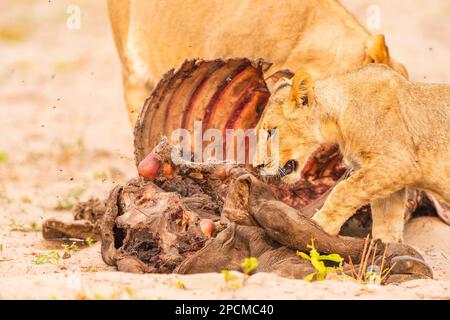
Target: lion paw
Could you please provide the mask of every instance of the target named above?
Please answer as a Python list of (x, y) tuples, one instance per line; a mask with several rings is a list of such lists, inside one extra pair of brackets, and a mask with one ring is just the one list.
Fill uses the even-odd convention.
[(339, 234), (342, 224), (337, 222), (335, 219), (329, 217), (329, 216), (322, 214), (319, 210), (311, 219), (315, 222), (327, 233), (334, 236)]

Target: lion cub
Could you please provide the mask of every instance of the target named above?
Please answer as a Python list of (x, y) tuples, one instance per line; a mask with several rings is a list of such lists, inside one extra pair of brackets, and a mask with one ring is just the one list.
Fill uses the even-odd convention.
[[(348, 179), (337, 184), (321, 209), (312, 218), (327, 232), (336, 236), (345, 222), (359, 208), (367, 203), (371, 204), (373, 223), (372, 236), (386, 242), (402, 242), (406, 187), (427, 190), (439, 196), (446, 202), (450, 202), (450, 85), (412, 83), (395, 71), (383, 65), (371, 64), (354, 72), (314, 82), (309, 74), (300, 70), (291, 81), (284, 79), (277, 85), (256, 129), (268, 130), (278, 128), (279, 147), (278, 164), (284, 168), (283, 182), (294, 183), (300, 179), (302, 169), (311, 154), (323, 144), (338, 144), (346, 162), (356, 170)], [(277, 161), (261, 162), (267, 168), (276, 165)]]

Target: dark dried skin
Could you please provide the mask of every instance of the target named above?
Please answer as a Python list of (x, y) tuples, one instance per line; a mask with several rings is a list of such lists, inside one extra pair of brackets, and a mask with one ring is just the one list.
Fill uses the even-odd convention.
[[(101, 229), (102, 233), (102, 255), (105, 262), (112, 265), (119, 265), (116, 261), (132, 258), (132, 264), (137, 266), (139, 272), (148, 272), (169, 273), (185, 259), (202, 248), (208, 238), (201, 232), (199, 225), (200, 220), (204, 218), (216, 217), (215, 208), (210, 209), (203, 207), (196, 211), (191, 210), (203, 201), (194, 194), (188, 194), (185, 198), (174, 192), (167, 192), (152, 183), (139, 180), (132, 180), (125, 186), (114, 189), (107, 202), (107, 208)], [(131, 266), (127, 266), (127, 270), (131, 270)], [(127, 265), (122, 262), (121, 266)], [(136, 263), (136, 260), (143, 263)]]
[(230, 270), (241, 270), (240, 265), (245, 258), (250, 257), (257, 257), (259, 262), (257, 272), (271, 272), (285, 277), (294, 278), (301, 278), (314, 271), (314, 268), (303, 260), (298, 258), (293, 250), (278, 244), (271, 239), (261, 227), (239, 225), (232, 223), (228, 228), (223, 231), (214, 239), (189, 259), (184, 260), (174, 272), (184, 274), (215, 272), (225, 269)]
[(78, 239), (84, 240), (87, 238), (91, 238), (98, 241), (100, 237), (99, 223), (105, 212), (105, 202), (95, 198), (87, 201), (78, 203), (74, 210), (74, 222), (65, 222), (54, 219), (49, 219), (43, 222), (42, 232), (44, 239), (51, 240)]
[[(360, 260), (364, 245), (364, 239), (331, 236), (324, 232), (319, 226), (295, 209), (276, 199), (269, 186), (260, 181), (243, 169), (229, 166), (185, 163), (175, 168), (176, 176), (169, 180), (160, 177), (154, 183), (134, 180), (118, 191), (113, 191), (108, 202), (107, 210), (102, 228), (102, 254), (105, 262), (117, 266), (120, 271), (160, 273), (174, 272), (183, 273), (216, 272), (222, 269), (239, 270), (243, 259), (250, 256), (257, 257), (260, 263), (258, 271), (272, 272), (286, 277), (301, 278), (313, 271), (309, 262), (296, 257), (295, 250), (308, 251), (307, 245), (314, 239), (317, 249), (324, 253), (338, 253), (357, 264)], [(404, 256), (405, 270), (415, 277), (431, 277), (432, 275), (420, 256), (414, 249), (405, 245), (385, 245), (379, 242), (377, 256), (380, 257), (385, 248), (387, 253), (386, 263), (396, 256)], [(209, 240), (202, 235), (197, 222), (206, 216), (221, 220), (215, 224), (221, 226)], [(226, 185), (224, 193), (219, 193), (217, 185)], [(216, 203), (205, 210), (203, 203)], [(170, 150), (160, 150), (160, 154), (164, 160), (164, 153)], [(404, 273), (401, 268), (395, 271), (400, 274)], [(203, 210), (193, 210), (194, 206)], [(196, 198), (195, 205), (191, 200)]]
[(51, 218), (46, 220), (43, 224), (42, 229), (43, 238), (47, 240), (59, 240), (57, 241), (66, 240), (84, 240), (88, 238), (91, 238), (96, 241), (100, 239), (99, 230), (98, 225), (91, 222), (87, 220), (73, 221), (68, 223)]

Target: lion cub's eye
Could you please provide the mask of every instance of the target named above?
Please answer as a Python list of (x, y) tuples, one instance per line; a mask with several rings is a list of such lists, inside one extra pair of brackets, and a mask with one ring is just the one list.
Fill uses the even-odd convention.
[(303, 98), (302, 96), (302, 104), (303, 106), (307, 106), (308, 104), (308, 96), (304, 96)]
[(267, 130), (268, 134), (267, 139), (269, 139), (274, 133), (277, 129), (277, 127), (275, 127)]

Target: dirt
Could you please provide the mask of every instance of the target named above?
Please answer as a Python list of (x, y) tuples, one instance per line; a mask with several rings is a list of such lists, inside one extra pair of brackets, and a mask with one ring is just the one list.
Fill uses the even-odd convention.
[[(78, 0), (82, 15), (81, 30), (69, 30), (66, 26), (68, 1), (27, 0), (20, 2), (4, 0), (0, 6), (0, 23), (0, 107), (2, 135), (0, 147), (0, 243), (3, 247), (0, 259), (0, 299), (41, 299), (108, 298), (195, 299), (200, 298), (283, 299), (450, 299), (450, 268), (449, 227), (436, 218), (420, 217), (408, 222), (405, 232), (406, 242), (418, 248), (433, 269), (436, 280), (415, 280), (398, 285), (378, 286), (363, 286), (348, 282), (327, 281), (316, 283), (282, 278), (272, 274), (260, 273), (250, 277), (244, 286), (230, 288), (222, 274), (214, 273), (191, 275), (136, 275), (118, 272), (101, 261), (99, 242), (90, 247), (82, 246), (67, 259), (61, 259), (59, 265), (34, 263), (37, 254), (56, 249), (62, 252), (61, 245), (43, 240), (40, 232), (33, 232), (32, 223), (40, 225), (43, 220), (52, 217), (73, 219), (69, 209), (77, 201), (95, 197), (104, 198), (113, 187), (136, 175), (133, 153), (133, 138), (122, 96), (120, 65), (115, 51), (104, 1)], [(450, 7), (447, 0), (436, 0), (431, 4), (426, 0), (378, 1), (355, 1), (345, 0), (344, 4), (364, 22), (368, 5), (380, 3), (382, 11), (382, 32), (386, 33), (392, 56), (406, 65), (412, 79), (417, 81), (450, 83), (449, 65)]]

